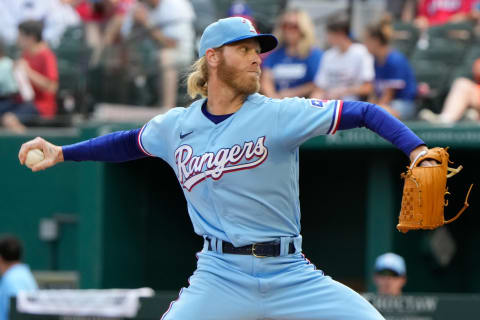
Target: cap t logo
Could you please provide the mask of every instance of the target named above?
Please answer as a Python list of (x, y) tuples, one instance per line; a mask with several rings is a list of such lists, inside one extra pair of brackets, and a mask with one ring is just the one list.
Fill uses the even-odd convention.
[(242, 19), (242, 23), (244, 23), (248, 24), (250, 28), (250, 32), (257, 34), (257, 32), (254, 27), (250, 20), (246, 19)]

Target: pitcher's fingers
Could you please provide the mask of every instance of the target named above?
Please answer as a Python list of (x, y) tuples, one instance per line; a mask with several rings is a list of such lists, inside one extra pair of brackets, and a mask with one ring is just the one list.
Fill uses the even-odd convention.
[(31, 169), (33, 172), (37, 172), (43, 170), (44, 170), (54, 165), (54, 163), (53, 159), (45, 159), (43, 160), (32, 167)]
[(21, 164), (23, 165), (26, 159), (26, 154), (27, 156), (28, 151), (35, 147), (32, 146), (32, 145), (37, 142), (39, 141), (35, 139), (33, 140), (31, 140), (23, 144), (22, 145), (19, 152), (18, 156)]
[(25, 143), (21, 146), (18, 156), (20, 163), (23, 165), (25, 162), (28, 151), (29, 151), (36, 148), (41, 149), (43, 152), (43, 147), (45, 142), (42, 138), (38, 137)]
[(439, 164), (434, 160), (425, 160), (420, 163), (421, 168), (422, 167), (427, 167), (436, 166)]

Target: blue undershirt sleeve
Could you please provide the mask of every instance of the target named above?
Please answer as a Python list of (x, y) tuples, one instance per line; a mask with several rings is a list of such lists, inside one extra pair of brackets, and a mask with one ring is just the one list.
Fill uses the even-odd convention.
[(339, 131), (359, 127), (365, 127), (375, 132), (404, 152), (408, 156), (416, 147), (426, 144), (403, 123), (391, 115), (385, 110), (379, 106), (370, 103), (355, 101), (344, 101), (343, 104), (339, 127)]
[(147, 157), (148, 155), (144, 153), (139, 145), (138, 139), (139, 133), (141, 129), (134, 129), (132, 130), (115, 132), (71, 145), (64, 146), (62, 147), (63, 155), (65, 161), (91, 161), (114, 162), (123, 162), (137, 159)]

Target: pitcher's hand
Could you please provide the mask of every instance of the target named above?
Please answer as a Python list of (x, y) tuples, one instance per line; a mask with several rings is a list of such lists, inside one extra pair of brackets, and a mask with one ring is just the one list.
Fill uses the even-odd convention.
[[(416, 148), (409, 154), (410, 162), (413, 162), (416, 158), (418, 154), (424, 151), (428, 151), (428, 148), (425, 146), (423, 145)], [(433, 166), (437, 165), (437, 162), (433, 160), (423, 160), (419, 165), (419, 166), (426, 167)]]
[(47, 141), (40, 137), (38, 137), (25, 143), (21, 147), (18, 156), (20, 164), (24, 165), (26, 160), (27, 154), (30, 150), (34, 149), (38, 149), (42, 150), (45, 158), (40, 162), (35, 165), (30, 169), (34, 172), (46, 169), (53, 166), (58, 163), (64, 161), (62, 148), (51, 143)]

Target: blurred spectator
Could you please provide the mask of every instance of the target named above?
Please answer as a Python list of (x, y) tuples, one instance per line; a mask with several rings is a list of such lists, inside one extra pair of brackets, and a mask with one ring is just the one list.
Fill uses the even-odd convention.
[(263, 69), (261, 83), (262, 90), (265, 95), (273, 98), (296, 97), (294, 96), (309, 97), (315, 87), (313, 81), (321, 60), (322, 52), (319, 48), (314, 47), (315, 36), (313, 23), (306, 12), (298, 10), (291, 10), (284, 13), (278, 20), (276, 29), (276, 33), (279, 40), (279, 47), (267, 57), (262, 65)]
[[(419, 113), (419, 118), (433, 123), (444, 124), (451, 124), (457, 122), (464, 116), (469, 119), (479, 121), (478, 110), (480, 110), (480, 58), (474, 62), (472, 69), (474, 80), (462, 77), (456, 79), (453, 84), (447, 96), (440, 114), (436, 114), (427, 109), (422, 109)], [(470, 106), (474, 109), (469, 109)]]
[(475, 2), (474, 0), (419, 0), (418, 3), (417, 16), (414, 21), (415, 25), (421, 30), (425, 30), (429, 27), (443, 24), (451, 22), (460, 22), (469, 19)]
[(15, 43), (18, 31), (17, 30), (17, 17), (16, 12), (18, 11), (14, 9), (16, 2), (15, 0), (12, 4), (12, 0), (0, 0), (0, 10), (1, 14), (0, 25), (0, 40), (6, 45), (12, 45)]
[[(79, 16), (70, 3), (73, 0), (35, 0), (35, 6), (44, 2), (42, 14), (37, 14), (36, 11), (32, 11), (30, 15), (25, 14), (25, 9), (22, 8), (23, 15), (19, 23), (29, 20), (36, 20), (44, 22), (43, 34), (42, 37), (49, 45), (55, 48), (59, 45), (64, 32), (70, 27), (80, 25), (81, 21)], [(26, 6), (29, 4), (29, 0), (23, 0)]]
[(375, 262), (374, 271), (374, 282), (377, 288), (378, 294), (385, 295), (390, 295), (397, 296), (402, 294), (402, 290), (406, 283), (406, 268), (404, 259), (400, 256), (394, 253), (385, 253), (385, 254), (378, 256)]
[(135, 0), (66, 0), (72, 3), (85, 25), (86, 39), (87, 44), (93, 51), (90, 62), (90, 66), (96, 66), (99, 62), (104, 49), (112, 45), (119, 37), (125, 14), (130, 10), (133, 5)]
[(18, 25), (23, 22), (29, 20), (33, 20), (42, 21), (44, 25), (43, 34), (43, 39), (55, 48), (58, 45), (63, 34), (66, 29), (71, 26), (78, 25), (80, 22), (78, 15), (69, 3), (74, 0), (17, 0), (13, 1), (9, 0), (0, 0), (0, 11), (2, 14), (0, 34), (4, 41), (9, 45), (14, 45), (18, 34)]
[(51, 118), (57, 113), (56, 94), (58, 87), (58, 73), (56, 56), (42, 39), (42, 23), (35, 21), (25, 21), (19, 25), (19, 34), (17, 42), (21, 52), (21, 58), (16, 63), (18, 67), (23, 69), (26, 74), (33, 88), (35, 96), (34, 99), (35, 111), (41, 116), (47, 118)]
[(179, 81), (179, 72), (188, 67), (193, 59), (195, 35), (193, 24), (195, 16), (191, 3), (187, 0), (144, 0), (138, 2), (132, 9), (127, 16), (122, 28), (123, 35), (133, 38), (146, 34), (153, 38), (160, 47), (158, 51), (157, 59), (161, 75), (161, 86), (160, 90), (162, 98), (161, 107), (171, 108), (176, 106), (177, 96)]
[(386, 2), (386, 11), (391, 17), (394, 21), (412, 22), (416, 15), (417, 0), (391, 0)]
[(374, 57), (375, 79), (374, 86), (375, 90), (372, 96), (371, 101), (383, 107), (393, 115), (403, 120), (410, 120), (416, 115), (416, 107), (414, 101), (416, 94), (417, 86), (413, 70), (405, 56), (398, 51), (390, 47), (393, 31), (390, 18), (384, 18), (380, 23), (368, 26), (365, 38), (365, 44), (368, 50)]
[[(23, 96), (19, 94), (19, 80), (26, 80), (26, 75), (14, 69), (14, 63), (12, 59), (5, 55), (3, 43), (0, 43), (0, 123), (6, 128), (16, 133), (22, 133), (26, 130), (21, 122), (28, 121), (31, 116), (36, 114), (36, 109), (30, 101), (33, 97), (33, 91), (30, 85), (28, 88), (29, 92), (25, 93)], [(18, 78), (23, 76), (23, 79)]]
[[(72, 6), (71, 4), (73, 0), (51, 0), (51, 4), (46, 14), (46, 18), (43, 19), (45, 22), (43, 34), (43, 38), (48, 44), (54, 48), (58, 47), (64, 33), (68, 28), (81, 25), (81, 21), (80, 16)], [(21, 22), (28, 20), (38, 20), (36, 17), (26, 17)]]
[(196, 18), (194, 22), (195, 29), (197, 34), (201, 35), (204, 29), (211, 23), (217, 19), (217, 15), (216, 6), (213, 0), (191, 0), (191, 3), (196, 14)]
[(228, 16), (231, 17), (242, 17), (251, 21), (256, 29), (256, 25), (252, 10), (245, 2), (246, 1), (238, 0), (233, 2), (228, 11)]
[(372, 82), (374, 79), (374, 71), (373, 58), (363, 44), (354, 43), (349, 36), (349, 22), (345, 19), (332, 20), (327, 25), (327, 41), (331, 47), (324, 54), (321, 61), (319, 70), (314, 81), (316, 87), (311, 97), (322, 99), (333, 99), (354, 100), (365, 99), (371, 92), (373, 87)]
[(0, 100), (11, 96), (17, 92), (18, 90), (17, 84), (14, 78), (13, 66), (14, 66), (12, 59), (5, 55), (5, 49), (4, 45), (0, 41)]
[(10, 298), (16, 296), (21, 291), (31, 291), (39, 289), (28, 266), (21, 263), (22, 255), (22, 246), (19, 240), (12, 236), (5, 236), (0, 241), (0, 272), (2, 276), (0, 280), (0, 320), (6, 320), (9, 318)]
[(478, 35), (480, 35), (480, 0), (474, 0), (474, 2), (472, 6), (471, 17), (474, 22), (475, 26), (474, 28), (474, 32), (478, 38)]

